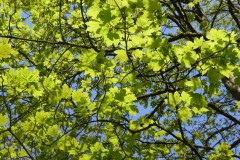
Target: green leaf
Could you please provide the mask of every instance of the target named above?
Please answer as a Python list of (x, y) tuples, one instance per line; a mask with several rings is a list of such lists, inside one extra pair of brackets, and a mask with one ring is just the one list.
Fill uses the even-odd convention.
[(129, 111), (129, 114), (136, 116), (138, 114), (136, 113), (140, 113), (139, 112), (138, 108), (134, 105), (127, 105), (126, 108), (127, 111)]
[(116, 46), (118, 45), (120, 41), (120, 37), (118, 33), (113, 33), (115, 32), (108, 31), (106, 35), (107, 36), (103, 36), (106, 37), (105, 40), (106, 45), (109, 46), (113, 45)]
[(91, 7), (89, 7), (87, 11), (87, 15), (93, 19), (96, 19), (99, 14), (99, 13), (101, 9), (99, 5), (97, 4), (100, 3), (95, 1), (95, 5), (94, 3)]
[(188, 93), (184, 91), (181, 93), (181, 100), (183, 100), (184, 101), (186, 106), (189, 106), (191, 102), (192, 98), (192, 97), (193, 96)]
[(208, 112), (209, 110), (208, 109), (203, 107), (203, 108), (198, 109), (197, 107), (193, 107), (193, 109), (192, 109), (194, 113), (198, 114), (202, 114)]
[(26, 151), (22, 149), (19, 153), (18, 151), (18, 156), (23, 157), (27, 156), (27, 152)]
[(96, 59), (98, 64), (104, 64), (106, 60), (105, 56), (105, 52), (103, 51), (102, 51), (98, 53)]
[(16, 158), (17, 156), (17, 155), (15, 150), (12, 146), (8, 148), (9, 154), (10, 152), (10, 157), (12, 158)]
[(149, 0), (149, 2), (148, 0), (146, 6), (149, 12), (149, 13), (153, 13), (154, 12), (158, 9), (159, 9), (160, 6), (159, 5), (158, 1), (153, 0)]
[(181, 101), (180, 94), (178, 92), (174, 92), (174, 95), (173, 93), (169, 93), (168, 95), (168, 99), (166, 100), (165, 101), (169, 104), (172, 109), (174, 109), (179, 102)]
[(208, 70), (207, 75), (209, 79), (210, 83), (216, 83), (218, 81), (220, 81), (218, 80), (222, 78), (221, 77), (218, 70), (216, 69), (209, 69), (209, 72)]
[(87, 154), (82, 154), (80, 158), (79, 156), (79, 160), (91, 160), (91, 158), (92, 160), (91, 155)]
[(161, 68), (160, 64), (159, 66), (159, 61), (152, 61), (148, 64), (148, 68), (153, 70), (155, 72), (159, 71)]
[(230, 64), (231, 63), (225, 63), (224, 65), (220, 66), (220, 73), (224, 76), (229, 78), (229, 76), (233, 74), (233, 71), (236, 67), (235, 66)]
[(135, 59), (139, 59), (137, 58), (142, 59), (144, 53), (140, 50), (138, 49), (134, 51), (132, 52), (134, 53), (132, 53)]
[(125, 96), (124, 97), (124, 101), (127, 103), (131, 103), (136, 100), (137, 100), (137, 96), (136, 98), (135, 94), (131, 93), (129, 93)]
[(240, 101), (238, 101), (237, 103), (236, 101), (236, 105), (239, 109), (240, 107)]
[(188, 122), (186, 121), (190, 118), (188, 117), (192, 117), (192, 113), (189, 107), (183, 107), (185, 108), (181, 108), (178, 112), (178, 114), (180, 118), (183, 122)]
[(7, 116), (0, 114), (0, 126), (3, 126), (9, 121)]
[(91, 147), (90, 148), (93, 153), (94, 153), (102, 151), (104, 148), (102, 144), (98, 142), (97, 142)]
[(48, 132), (46, 133), (52, 137), (54, 137), (59, 134), (58, 125), (52, 125), (54, 126), (50, 126), (47, 131)]
[[(63, 1), (39, 0), (0, 0), (0, 88), (1, 92), (0, 103), (0, 159), (78, 159), (82, 160), (140, 159), (157, 159), (161, 158), (174, 159), (199, 159), (199, 155), (206, 159), (232, 159), (237, 156), (236, 134), (238, 130), (236, 125), (223, 132), (225, 138), (215, 133), (232, 122), (226, 123), (227, 117), (222, 116), (220, 112), (209, 107), (209, 103), (215, 104), (228, 114), (237, 119), (240, 104), (229, 88), (225, 87), (223, 83), (223, 77), (235, 76), (234, 84), (240, 87), (240, 59), (238, 26), (232, 15), (236, 15), (237, 0), (233, 1), (229, 8), (224, 0), (222, 6), (219, 1), (188, 0), (174, 1), (142, 0), (67, 0)], [(209, 139), (206, 146), (194, 145), (193, 141), (200, 142), (205, 139)], [(191, 153), (198, 150), (200, 155)], [(179, 129), (179, 120), (183, 123)], [(181, 13), (176, 11), (180, 7)], [(211, 150), (206, 149), (210, 146)]]
[(206, 107), (208, 103), (205, 96), (201, 94), (197, 93), (196, 93), (192, 94), (192, 96), (191, 105), (199, 107), (199, 108)]
[(2, 41), (1, 43), (0, 41), (0, 59), (7, 58), (11, 57), (11, 54), (17, 53), (12, 49), (11, 44), (7, 43), (6, 41)]
[(207, 108), (202, 108), (199, 110), (200, 114), (205, 113), (209, 111)]
[(72, 93), (72, 97), (74, 101), (80, 105), (84, 105), (85, 106), (89, 104), (90, 103), (90, 99), (88, 93), (82, 91), (84, 90), (80, 89), (77, 89), (79, 90), (74, 90)]
[(186, 82), (185, 85), (191, 88), (189, 89), (192, 91), (193, 91), (201, 87), (202, 85), (202, 84), (199, 78), (192, 78)]
[(38, 90), (34, 89), (33, 92), (33, 96), (36, 98), (38, 98), (44, 94), (43, 90)]
[(120, 91), (115, 93), (115, 99), (120, 101), (124, 101), (125, 99), (126, 94), (126, 90), (123, 89), (121, 90)]
[(138, 123), (135, 121), (131, 120), (129, 123), (129, 128), (132, 130), (136, 130), (138, 127)]
[(184, 57), (182, 59), (182, 64), (186, 66), (188, 68), (190, 68), (192, 63), (193, 65), (199, 57), (196, 53), (197, 52), (192, 51), (188, 50), (190, 51), (186, 51), (184, 54)]
[(72, 89), (67, 86), (69, 85), (65, 84), (62, 86), (62, 98), (70, 98), (71, 97)]
[(219, 30), (212, 28), (207, 36), (208, 39), (213, 40), (218, 40), (219, 39), (227, 41), (229, 40), (229, 38), (224, 30)]
[(76, 155), (78, 153), (73, 149), (68, 151), (70, 155)]
[(128, 61), (128, 57), (126, 51), (124, 50), (116, 50), (115, 52), (117, 55), (115, 57), (116, 60), (119, 60), (120, 63), (123, 63)]
[(159, 131), (155, 132), (154, 137), (157, 138), (164, 136), (166, 133), (166, 131), (162, 130), (157, 130)]
[(113, 137), (108, 140), (115, 146), (118, 146), (118, 142), (119, 144), (118, 139), (117, 137)]
[(104, 22), (102, 23), (107, 23), (114, 19), (116, 17), (114, 16), (113, 16), (111, 11), (109, 7), (107, 10), (101, 10), (98, 15), (98, 19), (99, 18)]
[(87, 27), (87, 31), (92, 32), (97, 32), (97, 30), (101, 28), (101, 27), (98, 21), (92, 21), (94, 20), (87, 22), (86, 23)]

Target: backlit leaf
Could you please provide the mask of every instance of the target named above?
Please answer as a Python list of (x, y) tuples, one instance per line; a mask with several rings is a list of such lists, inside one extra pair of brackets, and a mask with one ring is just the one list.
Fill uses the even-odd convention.
[(4, 125), (9, 121), (7, 116), (5, 116), (1, 114), (0, 115), (0, 125), (3, 126)]

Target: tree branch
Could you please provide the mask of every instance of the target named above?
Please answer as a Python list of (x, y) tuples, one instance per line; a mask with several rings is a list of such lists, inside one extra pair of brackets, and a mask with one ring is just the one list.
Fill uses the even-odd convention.
[(232, 121), (240, 125), (240, 121), (238, 120), (234, 117), (226, 113), (217, 107), (212, 103), (209, 103), (208, 106), (209, 107), (216, 111), (217, 113), (222, 115)]

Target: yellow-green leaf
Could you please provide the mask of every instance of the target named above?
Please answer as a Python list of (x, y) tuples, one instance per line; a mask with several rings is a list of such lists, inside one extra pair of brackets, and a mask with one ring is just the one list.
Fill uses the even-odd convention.
[(116, 50), (115, 53), (117, 54), (115, 58), (117, 61), (118, 59), (120, 63), (126, 62), (128, 59), (128, 58), (127, 54), (125, 50)]
[(12, 56), (10, 55), (16, 52), (12, 49), (12, 48), (10, 44), (5, 42), (1, 42), (0, 45), (0, 59), (4, 58), (8, 58)]
[(0, 126), (1, 126), (5, 125), (8, 121), (8, 117), (1, 114), (0, 115)]

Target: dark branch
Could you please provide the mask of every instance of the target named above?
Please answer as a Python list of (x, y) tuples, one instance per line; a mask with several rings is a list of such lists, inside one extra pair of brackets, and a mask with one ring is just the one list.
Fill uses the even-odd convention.
[(209, 103), (208, 106), (209, 107), (216, 111), (217, 113), (222, 115), (232, 121), (240, 125), (240, 121), (238, 120), (234, 117), (229, 114), (226, 113), (217, 107), (212, 103)]

